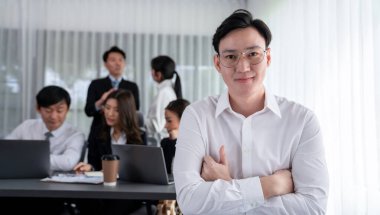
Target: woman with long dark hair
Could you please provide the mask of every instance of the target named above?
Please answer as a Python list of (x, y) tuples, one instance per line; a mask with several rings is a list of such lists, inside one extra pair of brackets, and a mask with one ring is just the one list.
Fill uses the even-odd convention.
[[(103, 105), (103, 122), (96, 130), (96, 134), (94, 141), (90, 141), (88, 148), (88, 163), (81, 162), (74, 167), (74, 170), (78, 172), (85, 172), (94, 170), (98, 171), (102, 169), (101, 157), (106, 154), (112, 154), (111, 144), (145, 144), (145, 133), (140, 130), (138, 123), (136, 107), (133, 95), (130, 91), (122, 90), (119, 89), (109, 94)], [(142, 202), (135, 200), (117, 200), (113, 199), (109, 200), (96, 199), (92, 200), (78, 200), (77, 203), (81, 214), (128, 214), (138, 209), (142, 206)]]
[(137, 114), (133, 95), (130, 91), (122, 90), (118, 90), (111, 93), (106, 99), (103, 106), (103, 122), (96, 130), (98, 135), (94, 137), (95, 141), (90, 141), (88, 148), (88, 163), (80, 163), (73, 169), (79, 171), (101, 170), (101, 158), (103, 155), (112, 153), (111, 144), (143, 144), (144, 136), (138, 125), (137, 118)]

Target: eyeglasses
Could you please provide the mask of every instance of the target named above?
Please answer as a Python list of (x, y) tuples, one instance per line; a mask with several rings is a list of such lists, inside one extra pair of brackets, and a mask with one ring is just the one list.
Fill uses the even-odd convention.
[(235, 67), (238, 63), (242, 55), (244, 55), (251, 65), (255, 65), (260, 63), (263, 61), (264, 57), (267, 52), (267, 50), (265, 50), (260, 47), (255, 47), (253, 48), (247, 49), (247, 50), (243, 52), (227, 51), (221, 54), (218, 54), (221, 63), (224, 67), (231, 68)]

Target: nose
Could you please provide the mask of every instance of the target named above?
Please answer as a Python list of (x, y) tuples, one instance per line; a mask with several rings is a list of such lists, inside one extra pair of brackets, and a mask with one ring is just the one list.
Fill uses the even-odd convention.
[(108, 116), (111, 117), (115, 115), (115, 111), (112, 110), (108, 112)]
[(56, 119), (58, 114), (56, 111), (52, 111), (50, 115), (51, 120), (52, 119)]
[(241, 54), (236, 66), (236, 71), (239, 72), (249, 72), (250, 70), (250, 63), (248, 59), (246, 58), (244, 54)]

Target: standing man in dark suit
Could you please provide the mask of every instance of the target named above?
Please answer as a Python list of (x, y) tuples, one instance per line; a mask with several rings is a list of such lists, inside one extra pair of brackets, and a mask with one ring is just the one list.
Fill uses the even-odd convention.
[(136, 110), (140, 109), (139, 108), (139, 92), (137, 84), (133, 82), (129, 81), (123, 79), (122, 75), (126, 65), (126, 57), (125, 52), (116, 46), (113, 46), (107, 51), (103, 54), (103, 58), (104, 64), (108, 71), (109, 71), (109, 75), (107, 77), (94, 80), (91, 83), (88, 90), (87, 99), (85, 108), (85, 112), (89, 117), (93, 117), (93, 121), (91, 127), (89, 138), (89, 145), (93, 144), (90, 140), (94, 140), (93, 135), (97, 135), (94, 132), (98, 126), (100, 126), (102, 122), (102, 106), (105, 100), (109, 94), (117, 89), (121, 89), (130, 90), (134, 97), (136, 105)]

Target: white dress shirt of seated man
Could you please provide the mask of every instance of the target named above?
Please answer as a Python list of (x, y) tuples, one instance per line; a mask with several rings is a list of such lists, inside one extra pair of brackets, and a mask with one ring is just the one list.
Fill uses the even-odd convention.
[(52, 171), (71, 171), (75, 164), (79, 161), (85, 139), (84, 134), (76, 129), (65, 121), (70, 105), (71, 100), (68, 92), (63, 88), (56, 86), (46, 86), (37, 93), (36, 97), (37, 105), (36, 110), (40, 115), (42, 119), (29, 119), (24, 121), (11, 132), (5, 139), (20, 139), (39, 140), (48, 139), (50, 143), (50, 167)]

